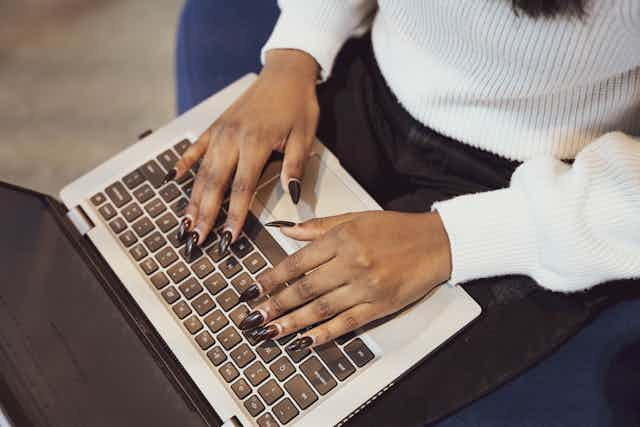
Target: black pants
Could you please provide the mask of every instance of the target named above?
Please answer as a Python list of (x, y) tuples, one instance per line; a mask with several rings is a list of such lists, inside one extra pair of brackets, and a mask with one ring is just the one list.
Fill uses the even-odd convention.
[[(506, 187), (518, 163), (466, 145), (435, 132), (415, 120), (403, 109), (386, 84), (375, 63), (368, 38), (349, 41), (340, 54), (330, 80), (319, 87), (318, 92), (321, 113), (318, 135), (340, 159), (343, 165), (385, 209), (419, 212), (429, 210), (432, 203), (466, 193), (486, 191)], [(353, 420), (364, 425), (416, 425), (437, 420), (494, 389), (543, 358), (574, 334), (615, 295), (618, 288), (624, 288), (626, 284), (608, 286), (609, 292), (590, 292), (570, 295), (548, 292), (527, 276), (506, 276), (469, 282), (463, 286), (484, 309), (480, 318), (459, 336), (433, 355), (396, 386), (402, 392), (385, 394), (371, 405), (371, 409)], [(389, 408), (407, 408), (402, 411), (389, 411)], [(437, 384), (438, 388), (428, 388), (429, 384)]]

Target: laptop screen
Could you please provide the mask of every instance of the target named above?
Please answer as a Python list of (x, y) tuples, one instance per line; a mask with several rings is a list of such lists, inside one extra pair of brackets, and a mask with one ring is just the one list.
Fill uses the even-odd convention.
[(0, 401), (14, 425), (160, 425), (200, 426), (205, 424), (180, 396), (109, 297), (58, 225), (43, 196), (0, 185), (0, 318)]

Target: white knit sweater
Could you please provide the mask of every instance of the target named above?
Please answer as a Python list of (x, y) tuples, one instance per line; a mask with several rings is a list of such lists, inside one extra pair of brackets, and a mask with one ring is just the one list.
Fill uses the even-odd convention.
[[(507, 274), (530, 274), (541, 286), (560, 291), (577, 291), (611, 279), (640, 277), (640, 142), (628, 135), (640, 135), (640, 0), (589, 0), (586, 18), (534, 19), (514, 13), (509, 0), (280, 0), (281, 15), (263, 51), (276, 48), (296, 48), (310, 53), (321, 66), (323, 79), (328, 78), (336, 55), (346, 39), (371, 25), (374, 54), (384, 77), (404, 107), (418, 120), (441, 133), (508, 158), (524, 161), (514, 174), (509, 188), (464, 196), (433, 204), (442, 218), (451, 242), (453, 268), (451, 282), (455, 284), (476, 278)], [(576, 158), (572, 167), (558, 160)]]

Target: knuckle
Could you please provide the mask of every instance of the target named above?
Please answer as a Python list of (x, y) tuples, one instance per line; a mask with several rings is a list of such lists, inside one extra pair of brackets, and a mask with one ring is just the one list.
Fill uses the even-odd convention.
[(237, 195), (245, 195), (249, 193), (250, 191), (250, 186), (247, 180), (242, 178), (237, 178), (233, 183), (231, 189), (232, 194)]
[(271, 308), (274, 315), (278, 315), (282, 313), (284, 308), (282, 302), (279, 297), (278, 295), (274, 295), (269, 298), (269, 305)]
[(294, 286), (299, 296), (302, 300), (306, 300), (314, 298), (316, 295), (316, 291), (314, 286), (312, 282), (305, 277), (296, 282)]
[(322, 297), (318, 298), (313, 306), (314, 311), (317, 316), (321, 318), (326, 318), (330, 317), (334, 314), (334, 310), (332, 305), (326, 298)]
[(360, 323), (356, 317), (352, 314), (347, 314), (344, 319), (345, 327), (350, 331), (356, 329), (360, 326)]
[(288, 274), (293, 275), (297, 274), (302, 263), (302, 256), (300, 252), (295, 252), (282, 262), (283, 267), (284, 271)]

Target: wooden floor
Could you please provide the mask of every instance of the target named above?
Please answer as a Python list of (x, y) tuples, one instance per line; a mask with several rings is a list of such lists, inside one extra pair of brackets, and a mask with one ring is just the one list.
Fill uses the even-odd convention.
[(0, 2), (0, 180), (6, 181), (54, 194), (66, 183), (110, 157), (123, 147), (134, 142), (141, 131), (161, 125), (175, 115), (173, 84), (173, 54), (176, 25), (182, 0), (12, 0)]

